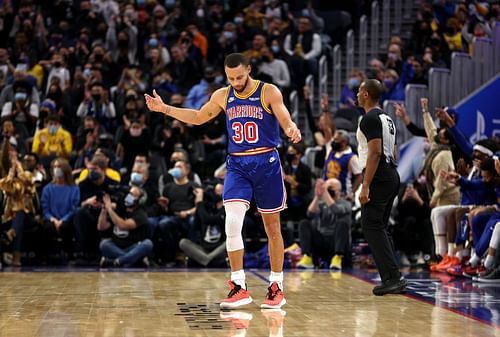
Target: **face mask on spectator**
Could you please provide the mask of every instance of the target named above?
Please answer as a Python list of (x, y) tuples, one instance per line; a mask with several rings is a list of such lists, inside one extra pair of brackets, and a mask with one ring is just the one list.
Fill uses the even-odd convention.
[(169, 8), (173, 8), (175, 6), (175, 2), (177, 1), (173, 0), (165, 0), (166, 1), (164, 3), (165, 7)]
[(141, 136), (142, 132), (142, 128), (138, 127), (132, 127), (128, 130), (130, 130), (130, 135), (133, 137), (137, 137)]
[(130, 94), (126, 96), (125, 99), (126, 102), (132, 101), (136, 101), (137, 100), (137, 96), (133, 94)]
[(62, 178), (64, 177), (64, 173), (62, 169), (60, 167), (56, 167), (55, 169), (54, 167), (54, 171), (53, 174), (55, 178)]
[(204, 15), (204, 10), (202, 8), (198, 8), (196, 12), (197, 17), (202, 18), (203, 18), (205, 14)]
[(384, 86), (388, 89), (391, 89), (394, 84), (394, 81), (391, 79), (384, 79), (383, 84), (384, 82)]
[(118, 47), (121, 48), (127, 48), (128, 46), (128, 41), (124, 39), (120, 39), (119, 41), (118, 39)]
[(83, 72), (83, 76), (86, 78), (90, 78), (90, 77), (92, 73), (91, 69), (89, 68), (85, 68)]
[(359, 79), (354, 77), (348, 80), (348, 85), (351, 90), (359, 87), (360, 83)]
[(130, 193), (128, 193), (124, 200), (124, 205), (127, 207), (133, 207), (135, 205), (136, 201), (135, 197)]
[(18, 92), (16, 93), (15, 94), (15, 101), (25, 101), (27, 98), (27, 94), (24, 92)]
[(176, 136), (180, 134), (180, 128), (178, 127), (174, 127), (170, 130), (172, 130), (172, 136)]
[(295, 156), (295, 154), (291, 153), (287, 153), (286, 155), (286, 159), (288, 162), (292, 162), (294, 160)]
[(331, 189), (328, 189), (328, 193), (330, 194), (331, 198), (335, 198), (336, 193), (335, 190)]
[(234, 23), (237, 25), (239, 25), (243, 23), (244, 22), (244, 18), (240, 16), (238, 16), (234, 18)]
[(451, 35), (455, 35), (455, 28), (453, 27), (446, 27), (445, 29), (445, 33), (448, 35), (453, 36)]
[(226, 40), (232, 40), (234, 37), (234, 33), (231, 31), (223, 31), (223, 36), (224, 36)]
[(47, 96), (47, 98), (52, 100), (56, 102), (58, 102), (61, 97), (61, 93), (59, 91), (55, 91), (53, 92), (49, 92)]
[(89, 175), (89, 179), (92, 181), (96, 181), (103, 177), (102, 173), (94, 170), (90, 170)]
[(49, 128), (48, 126), (48, 131), (50, 135), (53, 135), (57, 133), (57, 131), (58, 127), (56, 126), (50, 126)]
[(211, 75), (207, 76), (205, 76), (205, 79), (207, 83), (213, 83), (215, 80), (215, 76)]
[(280, 51), (280, 47), (277, 45), (272, 45), (271, 48), (272, 52), (275, 54), (279, 53)]
[(391, 60), (396, 61), (398, 59), (398, 55), (395, 53), (389, 52), (388, 54), (388, 58)]
[(63, 64), (59, 61), (55, 61), (57, 62), (54, 62), (54, 67), (56, 68), (60, 68), (62, 65)]
[(332, 141), (331, 143), (332, 151), (336, 152), (340, 150), (341, 148), (341, 144), (337, 142)]
[(131, 175), (130, 181), (132, 185), (137, 185), (135, 186), (141, 185), (143, 184), (143, 180), (144, 178), (142, 174), (137, 172), (132, 172)]
[(152, 38), (150, 39), (149, 39), (148, 43), (150, 47), (155, 48), (157, 47), (159, 43), (157, 39), (156, 38)]
[(175, 167), (171, 169), (167, 172), (175, 179), (180, 179), (182, 176), (182, 172), (180, 168), (176, 167)]
[(96, 94), (92, 94), (92, 98), (96, 101), (99, 101), (101, 98), (101, 94), (97, 93)]
[(95, 61), (100, 62), (103, 60), (104, 55), (99, 53), (95, 53), (97, 54), (94, 54), (94, 57)]

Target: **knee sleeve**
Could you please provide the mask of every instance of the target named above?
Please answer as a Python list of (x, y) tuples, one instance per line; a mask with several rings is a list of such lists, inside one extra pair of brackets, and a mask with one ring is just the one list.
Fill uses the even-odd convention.
[(226, 218), (225, 220), (226, 242), (226, 247), (228, 252), (239, 250), (244, 248), (242, 233), (243, 222), (247, 207), (244, 203), (229, 203), (225, 205)]

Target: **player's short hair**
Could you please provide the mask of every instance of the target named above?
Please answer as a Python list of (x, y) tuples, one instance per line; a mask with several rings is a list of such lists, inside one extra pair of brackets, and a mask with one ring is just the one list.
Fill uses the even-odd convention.
[(384, 88), (382, 84), (378, 80), (374, 79), (369, 79), (365, 81), (364, 82), (364, 89), (368, 94), (372, 101), (379, 101), (381, 96), (384, 92)]
[(235, 68), (239, 66), (240, 65), (248, 66), (249, 64), (249, 58), (244, 55), (240, 53), (233, 53), (228, 55), (227, 55), (224, 62), (224, 66), (230, 68)]

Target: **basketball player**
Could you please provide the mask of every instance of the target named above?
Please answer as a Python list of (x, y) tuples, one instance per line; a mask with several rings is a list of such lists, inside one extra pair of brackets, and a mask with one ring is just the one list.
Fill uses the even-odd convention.
[(223, 196), (226, 215), (225, 228), (227, 238), (226, 245), (231, 267), (230, 291), (227, 297), (220, 303), (221, 308), (236, 308), (254, 301), (247, 290), (243, 266), (244, 245), (241, 233), (244, 217), (253, 196), (262, 217), (268, 239), (271, 269), (268, 292), (261, 308), (277, 309), (286, 303), (283, 293), (283, 268), (284, 250), (280, 224), (280, 213), (286, 206), (286, 196), (284, 188), (281, 165), (276, 147), (280, 141), (280, 125), (293, 143), (301, 142), (301, 134), (284, 104), (282, 94), (276, 86), (253, 79), (249, 76), (251, 69), (248, 58), (238, 53), (234, 53), (227, 56), (224, 63), (225, 71), (230, 85), (214, 92), (209, 100), (199, 111), (191, 109), (178, 108), (164, 104), (158, 94), (153, 90), (153, 97), (145, 95), (147, 105), (150, 110), (160, 112), (187, 123), (200, 125), (214, 118), (223, 110), (226, 114), (229, 145), (228, 150), (229, 154), (226, 160), (227, 171), (224, 186)]
[(379, 81), (371, 79), (361, 83), (357, 96), (359, 105), (363, 107), (366, 113), (360, 122), (357, 132), (359, 163), (363, 171), (363, 181), (359, 198), (361, 205), (361, 224), (363, 232), (371, 250), (381, 278), (382, 284), (377, 286), (373, 289), (373, 294), (378, 296), (393, 293), (401, 293), (405, 291), (407, 281), (401, 276), (395, 256), (392, 240), (387, 229), (389, 217), (394, 199), (399, 190), (400, 180), (396, 167), (396, 130), (394, 122), (379, 106), (379, 101), (384, 90), (382, 85)]

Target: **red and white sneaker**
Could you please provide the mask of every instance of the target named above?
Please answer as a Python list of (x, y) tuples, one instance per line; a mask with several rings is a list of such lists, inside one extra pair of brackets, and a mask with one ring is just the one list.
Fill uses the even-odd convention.
[(474, 267), (469, 265), (463, 269), (463, 276), (470, 278), (472, 278), (476, 276), (480, 276), (478, 275), (486, 270), (486, 268), (485, 267), (481, 265)]
[(240, 307), (244, 305), (252, 303), (253, 300), (248, 291), (244, 289), (239, 285), (228, 279), (228, 284), (230, 287), (230, 291), (227, 296), (227, 298), (220, 302), (220, 308), (225, 309), (231, 309)]
[(268, 292), (264, 301), (261, 305), (261, 308), (266, 309), (280, 309), (285, 303), (286, 305), (286, 300), (283, 293), (276, 282), (273, 282), (268, 288)]

